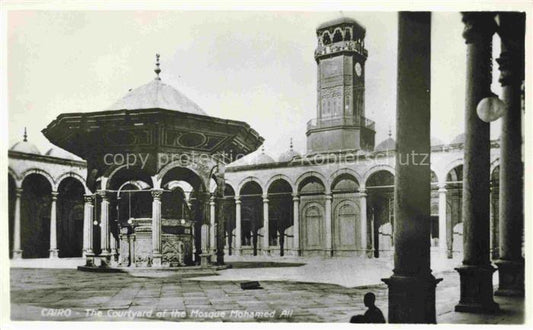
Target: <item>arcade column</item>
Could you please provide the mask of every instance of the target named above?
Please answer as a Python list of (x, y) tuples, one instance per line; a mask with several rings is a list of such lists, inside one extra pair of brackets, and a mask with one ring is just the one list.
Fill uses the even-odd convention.
[(215, 200), (215, 196), (211, 195), (209, 202), (210, 210), (210, 233), (209, 237), (210, 243), (210, 253), (215, 254), (216, 252), (216, 216), (215, 211), (216, 213), (215, 205), (216, 207)]
[(235, 217), (236, 221), (235, 236), (235, 252), (234, 250), (235, 255), (239, 256), (241, 253), (241, 244), (242, 240), (241, 235), (242, 231), (241, 224), (241, 204), (240, 195), (239, 197), (238, 195), (234, 197), (235, 201)]
[(52, 191), (51, 196), (52, 197), (51, 202), (50, 225), (50, 253), (49, 258), (58, 258), (59, 251), (57, 247), (57, 203), (58, 191)]
[(524, 47), (525, 25), (525, 13), (509, 12), (499, 13), (500, 21), (500, 28), (499, 33), (502, 41), (501, 46), (502, 52), (498, 61), (501, 73), (499, 80), (502, 86), (503, 100), (508, 107), (502, 118), (502, 125), (500, 159), (500, 211), (499, 209), (500, 247), (499, 260), (494, 263), (498, 266), (499, 277), (499, 286), (495, 295), (524, 296), (524, 259), (522, 255), (522, 239), (524, 224), (523, 201), (524, 186), (523, 181), (524, 166), (522, 162), (521, 85), (524, 79)]
[(83, 248), (84, 254), (86, 261), (86, 266), (94, 266), (93, 238), (93, 230), (94, 208), (94, 195), (84, 195), (84, 209), (83, 240)]
[(268, 195), (264, 193), (263, 198), (263, 243), (262, 247), (264, 256), (269, 254), (269, 222), (269, 204)]
[(368, 238), (367, 221), (367, 190), (363, 187), (359, 188), (360, 208), (360, 229), (361, 235), (360, 233), (361, 248), (363, 251), (363, 256), (368, 256), (368, 243), (367, 236)]
[(101, 197), (100, 208), (100, 243), (101, 250), (100, 257), (100, 267), (108, 267), (110, 264), (110, 241), (109, 237), (110, 233), (109, 228), (109, 209), (110, 205), (108, 197), (108, 192), (105, 190), (100, 190), (96, 193)]
[(490, 189), (490, 125), (479, 118), (477, 114), (477, 105), (484, 98), (490, 96), (491, 72), (492, 37), (497, 28), (493, 13), (487, 12), (464, 12), (461, 17), (465, 26), (463, 33), (467, 49), (465, 123), (465, 134), (463, 182), (463, 264), (456, 268), (460, 276), (460, 301), (455, 307), (455, 311), (464, 312), (487, 313), (494, 313), (500, 308), (493, 300), (493, 289), (492, 280), (494, 269), (490, 262), (490, 205), (489, 201)]
[(161, 237), (161, 197), (163, 193), (163, 189), (152, 189), (151, 194), (153, 198), (152, 205), (152, 267), (161, 267), (162, 260)]
[(301, 255), (300, 254), (300, 250), (299, 229), (299, 202), (300, 200), (298, 194), (294, 193), (293, 194), (293, 245), (292, 249), (293, 248), (297, 256)]
[(331, 193), (327, 193), (325, 196), (325, 236), (326, 244), (325, 246), (326, 250), (326, 254), (328, 257), (332, 255), (332, 223), (331, 219), (332, 207), (332, 197)]
[(392, 277), (383, 280), (389, 287), (389, 300), (388, 323), (436, 323), (435, 298), (435, 291), (438, 280), (432, 275), (430, 267), (430, 195), (431, 190), (430, 165), (428, 161), (430, 153), (430, 97), (431, 29), (431, 12), (399, 12), (397, 104), (396, 124), (397, 130), (397, 143), (394, 198), (394, 268)]
[(446, 212), (447, 206), (447, 202), (446, 200), (447, 196), (446, 183), (442, 184), (439, 184), (438, 189), (439, 204), (438, 205), (438, 216), (439, 238), (439, 250), (443, 257), (447, 255), (447, 229), (446, 225), (447, 217)]
[(14, 234), (13, 243), (13, 259), (22, 259), (21, 240), (21, 202), (22, 192), (23, 192), (22, 188), (16, 188), (15, 212), (14, 219), (14, 225), (13, 236)]

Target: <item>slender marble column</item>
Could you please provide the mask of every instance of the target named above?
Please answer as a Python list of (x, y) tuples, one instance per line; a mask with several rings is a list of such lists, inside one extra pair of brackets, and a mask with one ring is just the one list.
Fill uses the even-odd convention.
[(447, 230), (446, 226), (447, 216), (446, 214), (447, 202), (446, 200), (447, 196), (446, 184), (441, 184), (438, 191), (439, 197), (439, 208), (438, 212), (439, 218), (438, 217), (439, 235), (439, 249), (442, 255), (447, 255)]
[(522, 132), (521, 85), (524, 79), (524, 53), (525, 13), (513, 12), (501, 12), (500, 17), (500, 35), (502, 39), (502, 52), (498, 61), (501, 73), (499, 80), (502, 86), (504, 102), (509, 106), (502, 119), (502, 125), (500, 159), (500, 214), (499, 218), (500, 238), (500, 258), (496, 263), (499, 274), (499, 285), (496, 295), (524, 296), (524, 259), (522, 255), (522, 238), (524, 226), (523, 199), (523, 177), (524, 169), (522, 161)]
[(367, 238), (368, 236), (367, 223), (367, 190), (363, 187), (359, 188), (360, 206), (360, 232), (361, 248), (363, 251), (363, 256), (368, 256), (368, 242)]
[(325, 195), (326, 200), (325, 201), (325, 233), (326, 247), (325, 245), (326, 251), (326, 255), (331, 257), (332, 253), (332, 225), (331, 216), (332, 210), (331, 212), (332, 206), (332, 197), (331, 193), (329, 193)]
[(59, 251), (57, 247), (57, 202), (58, 192), (53, 190), (51, 194), (52, 198), (51, 204), (50, 223), (50, 253), (49, 258), (58, 258)]
[(263, 244), (262, 248), (263, 250), (263, 254), (268, 255), (269, 253), (269, 204), (268, 195), (264, 194), (263, 197)]
[(297, 256), (301, 255), (300, 254), (300, 241), (299, 236), (300, 238), (299, 231), (299, 198), (298, 194), (293, 194), (293, 246), (292, 248), (294, 249)]
[(235, 255), (239, 256), (241, 252), (241, 245), (242, 241), (241, 234), (242, 236), (241, 219), (241, 203), (240, 196), (235, 196), (235, 215), (236, 219), (235, 236), (235, 252), (234, 250)]
[(216, 196), (212, 195), (209, 202), (210, 210), (210, 251), (214, 256), (216, 253), (216, 215), (215, 211), (216, 211), (215, 207), (216, 205), (215, 201), (215, 197)]
[(465, 121), (465, 135), (463, 181), (463, 262), (461, 266), (456, 268), (460, 276), (460, 303), (454, 307), (456, 311), (465, 312), (491, 313), (496, 311), (500, 308), (493, 300), (493, 289), (492, 280), (494, 269), (490, 262), (490, 219), (489, 210), (490, 158), (490, 124), (482, 121), (477, 114), (477, 105), (484, 98), (490, 96), (491, 72), (492, 37), (497, 27), (494, 18), (495, 14), (490, 12), (468, 12), (462, 14), (462, 20), (465, 25), (463, 36), (466, 42), (467, 54)]
[(108, 197), (108, 192), (104, 190), (100, 190), (96, 193), (101, 197), (100, 212), (100, 237), (101, 235), (100, 244), (101, 248), (100, 259), (100, 267), (108, 267), (110, 264), (110, 241), (109, 237), (110, 233), (109, 230), (109, 209), (110, 205)]
[(93, 195), (84, 195), (84, 210), (83, 241), (83, 248), (84, 254), (86, 261), (86, 265), (90, 266), (94, 265), (93, 238), (93, 230), (94, 208), (94, 199)]
[(13, 259), (22, 259), (21, 240), (21, 202), (22, 192), (23, 192), (22, 188), (17, 188), (16, 191), (15, 209), (14, 222), (14, 229), (13, 233), (14, 237), (13, 242)]
[(431, 273), (430, 264), (430, 194), (431, 190), (430, 169), (430, 110), (431, 12), (399, 12), (397, 115), (396, 116), (397, 138), (394, 199), (394, 268), (392, 277), (383, 280), (389, 287), (389, 302), (388, 319), (389, 323), (436, 323), (435, 300), (435, 289), (438, 282)]
[(164, 191), (160, 189), (152, 189), (151, 193), (153, 198), (152, 205), (152, 267), (161, 267), (162, 259), (162, 253), (161, 226), (161, 197)]

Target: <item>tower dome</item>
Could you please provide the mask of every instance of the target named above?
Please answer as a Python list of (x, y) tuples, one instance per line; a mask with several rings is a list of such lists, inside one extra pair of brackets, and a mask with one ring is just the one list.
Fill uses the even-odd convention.
[(301, 156), (300, 154), (293, 149), (293, 144), (292, 139), (291, 137), (290, 144), (290, 149), (287, 151), (281, 154), (278, 159), (279, 162), (288, 162), (292, 160), (293, 158)]
[(23, 153), (41, 155), (41, 154), (38, 148), (32, 143), (28, 142), (27, 137), (27, 132), (25, 127), (24, 130), (23, 141), (20, 141), (14, 144), (9, 150)]

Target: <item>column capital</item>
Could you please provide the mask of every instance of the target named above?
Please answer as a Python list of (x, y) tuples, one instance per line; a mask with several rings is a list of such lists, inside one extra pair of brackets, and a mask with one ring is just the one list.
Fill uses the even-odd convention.
[(240, 195), (236, 195), (235, 194), (234, 199), (236, 203), (238, 200), (239, 204), (241, 202), (240, 197)]
[(439, 183), (438, 186), (438, 192), (441, 193), (446, 193), (447, 191), (446, 187), (446, 183)]
[(22, 196), (23, 190), (22, 188), (16, 188), (16, 197), (19, 198)]
[(55, 201), (56, 201), (58, 197), (59, 193), (57, 191), (53, 191), (51, 192), (52, 200)]
[(101, 197), (103, 200), (107, 200), (109, 197), (109, 192), (106, 190), (97, 190), (96, 195)]
[(299, 194), (297, 193), (292, 193), (293, 201), (294, 202), (296, 202), (300, 200)]
[(263, 201), (263, 203), (267, 203), (269, 202), (268, 195), (269, 194), (264, 194), (262, 195)]
[(84, 202), (90, 204), (92, 204), (94, 201), (94, 196), (89, 194), (85, 194), (84, 197)]
[(152, 189), (151, 192), (151, 194), (154, 200), (160, 200), (162, 195), (164, 191), (161, 189)]
[(359, 190), (359, 195), (362, 196), (366, 197), (367, 195), (367, 189), (363, 186), (364, 187), (360, 187)]
[(462, 22), (465, 24), (462, 35), (465, 40), (466, 44), (482, 42), (490, 42), (494, 33), (495, 33), (497, 29), (497, 25), (495, 19), (496, 13), (492, 12), (462, 12)]
[(332, 200), (332, 198), (333, 198), (331, 193), (326, 193), (325, 196), (326, 200)]
[(496, 60), (499, 65), (500, 73), (499, 81), (503, 87), (514, 84), (520, 84), (524, 78), (524, 60), (525, 52), (524, 48), (525, 34), (525, 13), (515, 12), (500, 12), (499, 17), (500, 21), (498, 33), (500, 35), (502, 46), (502, 52), (499, 58)]

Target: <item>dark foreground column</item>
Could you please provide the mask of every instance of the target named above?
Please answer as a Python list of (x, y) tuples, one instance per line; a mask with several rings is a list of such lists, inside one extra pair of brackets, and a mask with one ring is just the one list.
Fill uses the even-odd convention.
[(490, 126), (479, 118), (476, 111), (478, 103), (484, 98), (490, 95), (492, 37), (496, 29), (496, 25), (493, 13), (474, 12), (476, 13), (463, 13), (463, 22), (465, 26), (463, 34), (467, 47), (466, 97), (465, 112), (465, 138), (463, 180), (463, 264), (456, 269), (460, 275), (460, 303), (455, 306), (455, 310), (461, 312), (494, 312), (498, 310), (498, 306), (493, 300), (493, 291), (492, 278), (494, 270), (490, 263), (490, 217), (489, 213), (490, 175)]
[(426, 12), (400, 12), (399, 17), (397, 119), (397, 143), (394, 211), (396, 216), (394, 224), (394, 266), (393, 275), (383, 281), (389, 286), (389, 303), (388, 322), (393, 323), (436, 323), (435, 302), (435, 289), (438, 281), (431, 275), (430, 262), (430, 101), (430, 54), (431, 32), (431, 14)]
[(523, 178), (521, 122), (521, 85), (524, 78), (524, 53), (525, 13), (517, 13), (507, 12), (500, 14), (500, 35), (502, 42), (502, 52), (498, 61), (501, 73), (499, 80), (503, 90), (503, 101), (509, 106), (502, 119), (501, 147), (500, 152), (500, 214), (499, 218), (500, 238), (500, 259), (496, 263), (499, 273), (499, 287), (495, 295), (503, 295), (524, 296), (524, 260), (522, 256), (522, 238), (524, 221), (523, 206)]

